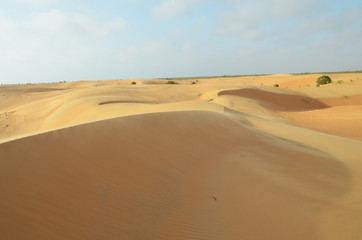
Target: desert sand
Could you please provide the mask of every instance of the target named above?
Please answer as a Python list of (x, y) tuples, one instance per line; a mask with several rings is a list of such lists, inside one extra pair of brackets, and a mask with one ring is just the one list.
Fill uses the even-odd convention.
[(320, 74), (293, 75), (285, 74), (258, 76), (183, 79), (175, 80), (178, 84), (166, 84), (167, 80), (155, 79), (92, 81), (0, 86), (0, 239), (74, 239), (78, 240), (119, 239), (179, 239), (308, 240), (319, 239), (323, 240), (362, 239), (362, 73), (334, 73), (329, 75), (335, 83), (315, 87), (315, 81)]

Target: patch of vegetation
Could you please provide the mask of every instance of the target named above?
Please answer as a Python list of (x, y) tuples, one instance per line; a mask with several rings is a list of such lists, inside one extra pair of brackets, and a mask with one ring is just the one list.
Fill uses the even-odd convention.
[(194, 81), (192, 81), (191, 84), (192, 85), (196, 84), (196, 82)]
[(327, 84), (332, 83), (332, 81), (330, 77), (325, 75), (318, 77), (316, 83), (317, 86)]
[(279, 87), (279, 84), (274, 84), (274, 87), (277, 88)]
[(135, 85), (138, 84), (134, 81), (130, 83), (133, 85)]
[(178, 84), (178, 83), (172, 80), (170, 80), (165, 84)]
[(340, 84), (344, 83), (343, 82), (343, 80), (339, 80), (335, 83)]

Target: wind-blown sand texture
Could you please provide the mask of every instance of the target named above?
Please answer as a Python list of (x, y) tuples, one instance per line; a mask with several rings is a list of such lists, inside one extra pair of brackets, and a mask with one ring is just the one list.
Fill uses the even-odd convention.
[[(328, 74), (334, 81), (343, 80), (341, 84), (334, 83), (315, 88), (315, 81), (319, 74), (299, 75), (274, 75), (245, 77), (174, 80), (180, 84), (168, 85), (166, 80), (152, 80), (86, 81), (62, 83), (0, 86), (0, 239), (74, 239), (78, 240), (115, 239), (230, 239), (257, 240), (324, 239), (328, 240), (362, 239), (362, 73)], [(281, 88), (272, 87), (277, 82)]]

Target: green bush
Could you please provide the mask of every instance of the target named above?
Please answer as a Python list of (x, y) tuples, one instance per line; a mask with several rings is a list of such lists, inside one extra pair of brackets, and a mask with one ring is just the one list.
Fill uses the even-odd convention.
[(332, 81), (329, 76), (322, 76), (318, 77), (318, 78), (316, 82), (317, 87), (318, 86), (326, 84), (332, 83)]
[(274, 84), (274, 87), (278, 88), (279, 86), (279, 84)]
[(167, 84), (179, 84), (176, 82), (171, 80), (166, 83)]
[(192, 81), (191, 84), (192, 85), (196, 84), (196, 82), (194, 81)]
[(136, 82), (134, 81), (130, 84), (135, 85), (136, 85)]

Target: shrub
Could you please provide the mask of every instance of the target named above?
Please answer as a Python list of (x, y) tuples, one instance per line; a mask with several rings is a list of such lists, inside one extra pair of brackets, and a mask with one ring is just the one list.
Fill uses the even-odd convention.
[(329, 76), (321, 76), (317, 78), (316, 84), (317, 86), (327, 84), (332, 83), (332, 81)]
[(192, 81), (191, 84), (192, 85), (196, 84), (196, 82), (194, 81)]
[(176, 82), (171, 80), (166, 83), (167, 84), (179, 84)]
[(279, 84), (274, 84), (274, 87), (277, 88), (279, 87)]
[(337, 84), (342, 84), (343, 82), (343, 80), (339, 80), (338, 79)]
[(134, 85), (138, 84), (134, 81), (130, 84)]

